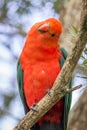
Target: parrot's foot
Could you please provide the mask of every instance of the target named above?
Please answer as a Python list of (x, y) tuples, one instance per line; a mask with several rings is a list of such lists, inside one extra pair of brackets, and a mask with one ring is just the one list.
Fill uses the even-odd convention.
[(30, 108), (30, 110), (33, 110), (34, 112), (38, 112), (35, 107), (37, 104), (33, 104)]
[(50, 94), (50, 90), (49, 87), (46, 91), (46, 92), (50, 97), (51, 95)]

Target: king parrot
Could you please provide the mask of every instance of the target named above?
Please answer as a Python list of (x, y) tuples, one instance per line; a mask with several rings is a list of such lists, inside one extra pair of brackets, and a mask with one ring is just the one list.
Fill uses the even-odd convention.
[[(38, 103), (45, 95), (47, 92), (47, 90), (51, 89), (56, 78), (60, 71), (67, 56), (67, 53), (63, 47), (62, 49), (58, 43), (60, 35), (62, 31), (62, 24), (57, 19), (53, 18), (49, 18), (41, 22), (39, 22), (32, 26), (29, 32), (28, 33), (25, 44), (20, 56), (17, 67), (17, 77), (18, 81), (19, 89), (20, 96), (22, 100), (24, 106), (25, 112), (26, 114), (31, 108), (31, 107)], [(67, 128), (68, 116), (70, 108), (71, 100), (71, 93), (67, 94), (50, 109), (35, 125), (30, 129), (32, 130), (66, 130)], [(71, 87), (71, 81), (69, 84), (69, 87)]]

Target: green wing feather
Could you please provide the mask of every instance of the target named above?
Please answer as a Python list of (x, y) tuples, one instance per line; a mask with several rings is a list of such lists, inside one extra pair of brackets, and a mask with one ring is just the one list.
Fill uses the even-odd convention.
[(23, 70), (21, 69), (21, 65), (20, 61), (18, 61), (17, 68), (17, 78), (19, 90), (19, 92), (22, 102), (24, 106), (25, 112), (26, 114), (29, 110), (29, 109), (27, 105), (24, 93), (24, 91), (23, 87), (24, 89), (23, 84)]
[(21, 65), (19, 61), (18, 60), (17, 69), (17, 78), (19, 90), (20, 95), (21, 99), (22, 101), (23, 99), (23, 71), (21, 69)]
[[(71, 104), (71, 101), (72, 95), (73, 94), (69, 93), (65, 95), (64, 100), (64, 121), (63, 119), (64, 130), (67, 130), (68, 116)], [(65, 49), (63, 48), (60, 49), (62, 53), (62, 57), (60, 61), (60, 63), (61, 69), (66, 59), (68, 54), (67, 53)], [(72, 84), (72, 79), (71, 79), (69, 84), (69, 88), (71, 88)]]

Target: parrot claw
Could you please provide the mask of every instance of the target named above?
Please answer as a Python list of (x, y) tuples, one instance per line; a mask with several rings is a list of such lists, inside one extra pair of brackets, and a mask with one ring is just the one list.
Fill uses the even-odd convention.
[(46, 91), (46, 92), (50, 97), (51, 95), (50, 94), (50, 90), (49, 87)]
[(35, 104), (31, 106), (30, 109), (31, 110), (35, 111), (33, 112), (38, 112), (35, 107), (37, 104)]

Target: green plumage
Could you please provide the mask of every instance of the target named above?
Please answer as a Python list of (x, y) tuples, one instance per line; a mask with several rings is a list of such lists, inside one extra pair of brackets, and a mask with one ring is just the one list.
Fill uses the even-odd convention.
[[(72, 95), (73, 94), (69, 93), (65, 95), (64, 100), (65, 101), (64, 106), (64, 130), (67, 130), (68, 116), (71, 104), (71, 101)], [(65, 49), (63, 48), (59, 49), (61, 50), (62, 54), (63, 57), (61, 58), (60, 63), (61, 69), (66, 59), (68, 54), (67, 53)], [(72, 84), (72, 78), (69, 83), (69, 88), (71, 88)]]
[(20, 61), (18, 61), (17, 68), (17, 77), (19, 90), (20, 96), (23, 101), (23, 71), (21, 70), (21, 66)]
[(23, 82), (23, 70), (21, 69), (21, 65), (20, 61), (18, 61), (17, 68), (17, 78), (19, 90), (19, 92), (22, 102), (24, 106), (25, 113), (26, 113), (30, 110), (29, 109), (27, 105), (24, 93), (23, 84), (24, 80)]

